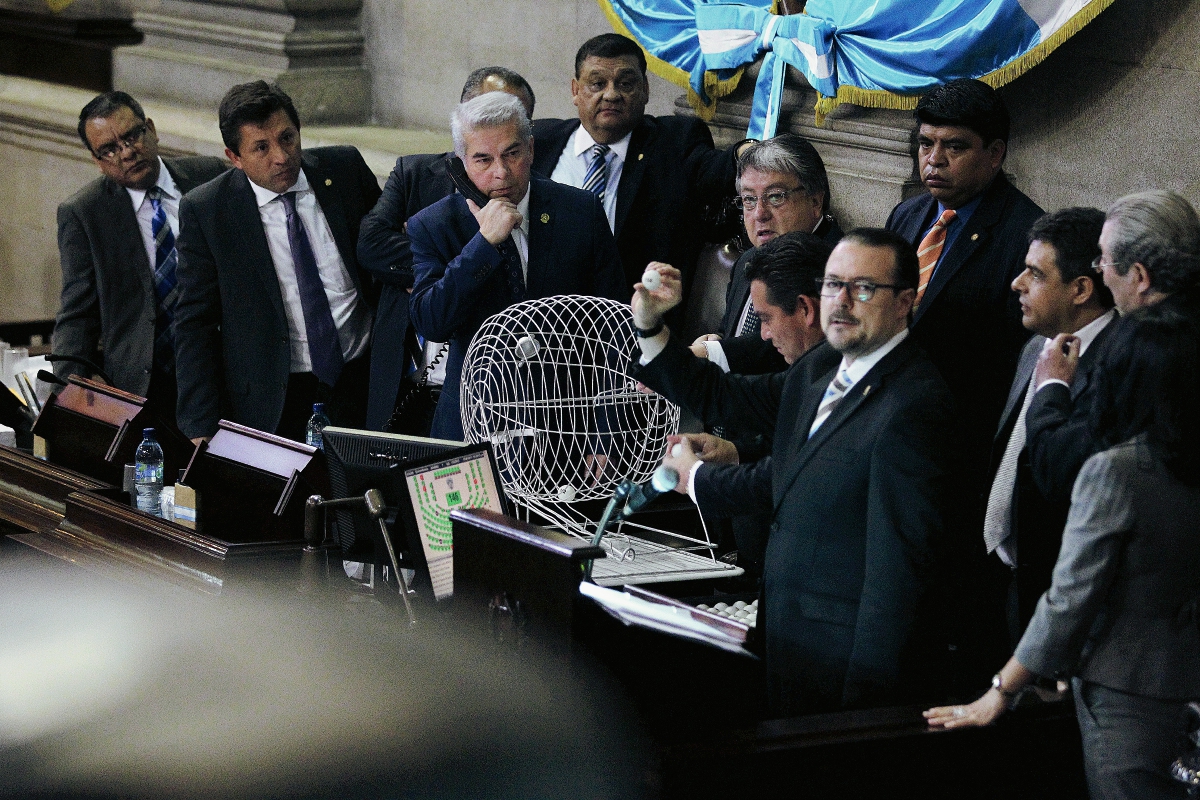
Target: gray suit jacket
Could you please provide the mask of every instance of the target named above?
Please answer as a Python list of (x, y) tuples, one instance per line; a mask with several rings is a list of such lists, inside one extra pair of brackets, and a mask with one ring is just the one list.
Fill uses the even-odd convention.
[(1017, 659), (1033, 672), (1048, 676), (1071, 674), (1115, 690), (1162, 699), (1190, 700), (1200, 697), (1200, 548), (1196, 535), (1196, 521), (1200, 516), (1200, 488), (1180, 484), (1137, 438), (1090, 457), (1074, 484), (1071, 508), (1051, 587), (1042, 598), (1016, 652)]
[[(146, 396), (152, 372), (156, 303), (153, 274), (128, 192), (106, 176), (96, 179), (59, 206), (57, 214), (62, 281), (61, 303), (52, 340), (54, 353), (90, 358), (100, 364), (97, 347), (103, 347), (103, 366), (119, 389)], [(222, 160), (210, 157), (163, 159), (181, 194), (219, 175), (228, 167)], [(89, 372), (81, 365), (59, 362), (54, 371), (63, 379), (72, 374)]]

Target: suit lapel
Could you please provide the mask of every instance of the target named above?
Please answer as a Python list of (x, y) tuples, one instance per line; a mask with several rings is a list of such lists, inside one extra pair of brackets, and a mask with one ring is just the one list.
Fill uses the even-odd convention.
[[(116, 221), (109, 234), (119, 242), (118, 248), (126, 253), (136, 267), (137, 278), (148, 296), (156, 305), (157, 297), (154, 286), (153, 265), (150, 264), (140, 226), (129, 195), (125, 189), (106, 177), (104, 183), (106, 203), (108, 207), (100, 218)], [(123, 231), (131, 231), (133, 236), (120, 233)]]
[(544, 262), (556, 251), (551, 246), (557, 221), (557, 216), (550, 207), (548, 199), (538, 185), (540, 181), (534, 178), (530, 183), (528, 262), (526, 281), (526, 297), (535, 298), (546, 296), (546, 280), (550, 266)]
[(656, 130), (644, 116), (637, 128), (633, 131), (619, 183), (616, 209), (614, 237), (619, 238), (624, 226), (645, 171), (647, 162), (646, 152), (652, 148), (657, 135)]
[(788, 491), (806, 465), (837, 430), (883, 390), (886, 377), (905, 364), (911, 356), (911, 339), (906, 339), (890, 353), (851, 388), (843, 399), (812, 436), (808, 439), (808, 433), (826, 389), (836, 373), (836, 368), (812, 385), (804, 396), (792, 446), (795, 455), (784, 464), (774, 495), (777, 503)]
[(1030, 382), (1043, 346), (1047, 340), (1045, 336), (1035, 335), (1026, 346), (1018, 366), (1006, 403), (1004, 410), (1000, 418), (1000, 427), (997, 433), (998, 437), (1008, 423), (1009, 417), (1019, 408)]
[(254, 275), (259, 282), (261, 291), (270, 299), (277, 314), (282, 318), (286, 318), (281, 290), (263, 227), (256, 197), (248, 179), (242, 170), (236, 170), (231, 177), (231, 198), (226, 210), (229, 221), (229, 229), (236, 231), (242, 246), (236, 250), (246, 272)]
[(1077, 371), (1070, 388), (1072, 400), (1077, 399), (1090, 382), (1091, 371), (1099, 357), (1106, 339), (1115, 326), (1118, 319), (1114, 318), (1096, 334), (1086, 352), (1081, 356)]
[(306, 176), (337, 245), (341, 258), (357, 289), (361, 291), (356, 268), (356, 242), (352, 240), (339, 187), (335, 185), (336, 178), (326, 170), (315, 155), (305, 151), (303, 155), (303, 166)]

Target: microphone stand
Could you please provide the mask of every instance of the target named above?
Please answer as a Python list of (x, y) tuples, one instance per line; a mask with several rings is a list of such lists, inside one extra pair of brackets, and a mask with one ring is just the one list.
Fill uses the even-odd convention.
[(304, 526), (305, 552), (311, 553), (316, 551), (324, 541), (323, 528), (320, 524), (320, 510), (329, 507), (356, 505), (363, 505), (369, 515), (378, 525), (399, 585), (399, 593), (403, 601), (408, 618), (410, 627), (416, 626), (417, 622), (409, 595), (416, 594), (409, 585), (399, 564), (384, 518), (386, 511), (380, 492), (376, 489), (369, 489), (361, 496), (339, 499), (325, 500), (319, 495), (311, 495), (305, 503)]

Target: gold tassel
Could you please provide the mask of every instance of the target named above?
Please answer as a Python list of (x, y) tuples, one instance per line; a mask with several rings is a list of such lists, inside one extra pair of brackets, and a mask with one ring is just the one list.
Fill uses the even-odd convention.
[(75, 1), (73, 0), (46, 0), (48, 6), (53, 13), (59, 13), (65, 9)]

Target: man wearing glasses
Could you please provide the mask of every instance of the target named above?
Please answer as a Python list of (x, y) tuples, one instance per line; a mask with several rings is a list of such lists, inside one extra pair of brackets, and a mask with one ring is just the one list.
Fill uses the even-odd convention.
[(742, 215), (746, 234), (753, 247), (740, 257), (732, 270), (726, 296), (726, 307), (719, 334), (703, 335), (692, 344), (693, 352), (715, 362), (725, 370), (745, 374), (757, 374), (782, 370), (787, 364), (776, 348), (760, 337), (761, 325), (760, 316), (751, 301), (751, 283), (746, 274), (748, 263), (757, 248), (785, 234), (795, 232), (811, 233), (832, 246), (840, 240), (842, 231), (829, 211), (829, 184), (823, 161), (809, 141), (795, 134), (783, 134), (772, 139), (747, 145), (738, 158), (737, 195), (733, 202)]
[(772, 455), (750, 466), (704, 463), (685, 439), (664, 460), (682, 476), (676, 491), (686, 491), (706, 514), (728, 515), (766, 508), (773, 516), (764, 564), (763, 601), (768, 692), (773, 715), (809, 713), (898, 702), (917, 689), (916, 666), (929, 676), (928, 653), (921, 652), (928, 621), (919, 610), (929, 581), (933, 547), (943, 530), (942, 509), (948, 473), (950, 394), (938, 371), (907, 331), (919, 273), (912, 246), (891, 231), (860, 228), (846, 235), (834, 249), (820, 281), (821, 324), (829, 346), (840, 356), (834, 368), (822, 374), (812, 368), (823, 360), (805, 356), (783, 373), (749, 376), (723, 373), (716, 365), (693, 357), (661, 327), (663, 314), (681, 300), (678, 270), (657, 264), (663, 282), (654, 292), (639, 284), (631, 304), (643, 354), (632, 375), (671, 400), (682, 403), (707, 422), (739, 413), (751, 424), (776, 427)]
[[(142, 396), (169, 422), (175, 420), (176, 384), (171, 322), (176, 300), (175, 279), (176, 255), (174, 241), (179, 232), (178, 209), (182, 194), (224, 172), (228, 165), (213, 157), (160, 158), (155, 127), (134, 97), (116, 90), (95, 97), (81, 111), (77, 131), (102, 175), (58, 207), (57, 217), (62, 279), (61, 303), (52, 340), (54, 353), (90, 360), (106, 371), (117, 388)], [(57, 362), (54, 370), (62, 378), (75, 373), (91, 376), (91, 369), (77, 362)]]

